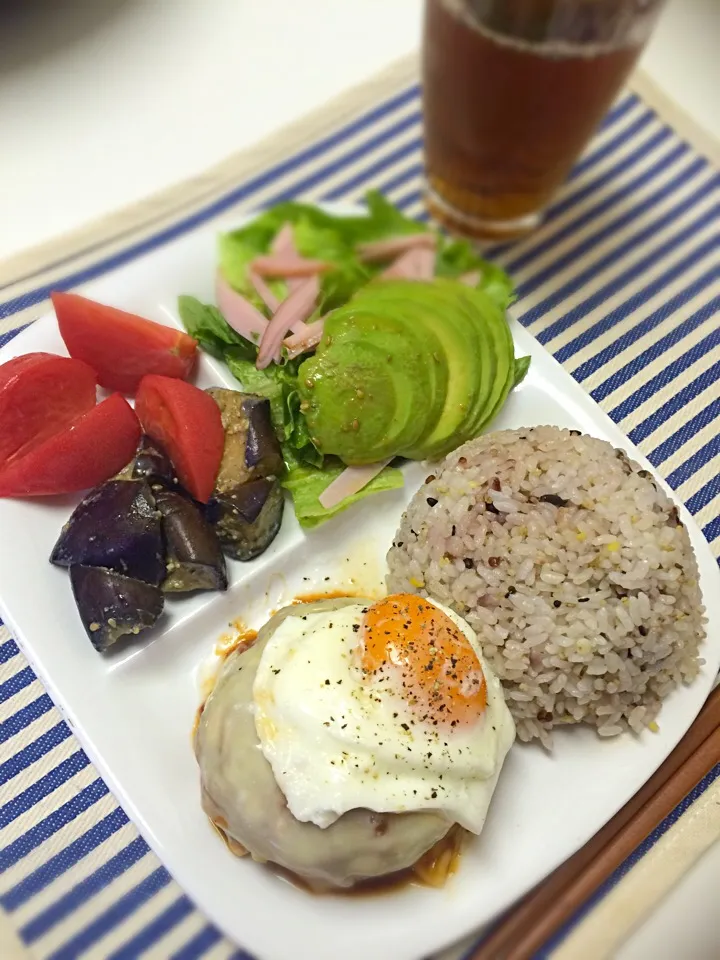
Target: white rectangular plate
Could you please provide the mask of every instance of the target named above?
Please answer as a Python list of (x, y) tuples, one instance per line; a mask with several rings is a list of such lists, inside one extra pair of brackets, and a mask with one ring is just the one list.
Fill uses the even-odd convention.
[[(692, 686), (674, 691), (659, 717), (660, 732), (601, 741), (589, 728), (560, 732), (552, 756), (537, 746), (517, 745), (508, 757), (483, 835), (468, 848), (457, 875), (441, 891), (412, 887), (390, 894), (367, 897), (315, 897), (296, 889), (252, 861), (231, 856), (200, 810), (197, 770), (191, 748), (191, 729), (199, 701), (198, 670), (229, 623), (237, 617), (257, 628), (272, 610), (300, 593), (353, 586), (369, 590), (382, 584), (385, 555), (405, 505), (427, 471), (415, 463), (406, 468), (406, 489), (373, 496), (317, 530), (303, 534), (288, 505), (281, 533), (264, 556), (249, 564), (232, 564), (229, 592), (170, 602), (161, 626), (110, 657), (98, 656), (84, 635), (74, 604), (66, 571), (49, 565), (47, 557), (76, 500), (0, 501), (0, 602), (6, 621), (103, 777), (157, 854), (200, 908), (232, 939), (265, 960), (312, 957), (316, 960), (417, 960), (492, 919), (582, 845), (637, 791), (674, 747), (693, 720), (710, 690), (720, 662), (720, 601), (715, 560), (688, 512), (678, 503), (698, 557), (709, 623), (702, 673)], [(166, 323), (177, 323), (176, 295), (187, 292), (211, 302), (215, 255), (215, 232), (204, 231), (183, 239), (96, 282), (85, 291), (91, 297)], [(518, 354), (532, 354), (531, 370), (494, 425), (495, 429), (550, 424), (575, 428), (610, 441), (653, 470), (618, 429), (546, 351), (516, 323), (512, 326)], [(53, 316), (45, 316), (0, 351), (0, 363), (29, 350), (65, 353)], [(198, 384), (238, 386), (223, 366), (205, 357), (198, 373)]]

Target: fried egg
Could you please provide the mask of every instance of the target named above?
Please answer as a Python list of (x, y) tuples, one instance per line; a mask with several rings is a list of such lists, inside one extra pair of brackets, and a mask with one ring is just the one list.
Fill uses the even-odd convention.
[(278, 627), (264, 649), (253, 686), (254, 716), (260, 747), (295, 819), (326, 828), (351, 809), (365, 808), (377, 812), (437, 811), (475, 834), (479, 834), (505, 757), (513, 742), (516, 731), (499, 682), (483, 658), (478, 636), (458, 615), (435, 601), (409, 594), (397, 594), (372, 604), (359, 601), (339, 609), (288, 618)]

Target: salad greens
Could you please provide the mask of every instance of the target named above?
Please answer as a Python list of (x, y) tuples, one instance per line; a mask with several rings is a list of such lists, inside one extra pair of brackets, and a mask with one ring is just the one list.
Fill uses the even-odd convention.
[(182, 296), (178, 299), (180, 316), (187, 330), (209, 354), (224, 361), (246, 391), (266, 397), (270, 402), (273, 425), (280, 440), (286, 471), (281, 483), (292, 494), (296, 516), (304, 528), (314, 527), (366, 496), (376, 492), (398, 488), (404, 484), (401, 470), (388, 467), (360, 492), (346, 499), (336, 507), (325, 509), (317, 498), (345, 467), (338, 458), (323, 456), (311, 442), (305, 419), (300, 411), (300, 398), (297, 386), (297, 370), (304, 357), (299, 357), (282, 365), (273, 364), (263, 370), (256, 370), (257, 347), (241, 337), (227, 325), (215, 307), (203, 304), (193, 297)]
[[(333, 267), (321, 276), (320, 314), (343, 304), (359, 289), (385, 268), (386, 264), (363, 263), (358, 256), (357, 245), (413, 233), (428, 232), (424, 224), (406, 217), (376, 190), (366, 194), (367, 216), (336, 216), (314, 206), (290, 201), (281, 203), (264, 212), (246, 226), (221, 236), (219, 243), (220, 269), (230, 285), (264, 311), (264, 306), (248, 276), (248, 265), (253, 258), (268, 253), (275, 237), (284, 224), (292, 223), (295, 245), (302, 256), (332, 263)], [(481, 278), (478, 284), (503, 310), (513, 299), (511, 281), (501, 269), (481, 259), (467, 240), (450, 240), (438, 235), (436, 272), (439, 276), (457, 277), (474, 270), (480, 270)], [(287, 294), (287, 286), (283, 280), (272, 280), (267, 282), (276, 295), (282, 298)]]
[(403, 474), (399, 469), (388, 466), (360, 491), (347, 497), (338, 505), (328, 509), (321, 505), (318, 498), (328, 485), (342, 473), (345, 467), (337, 458), (327, 457), (325, 466), (320, 470), (304, 465), (300, 465), (289, 471), (282, 484), (291, 494), (295, 511), (303, 527), (307, 529), (316, 526), (370, 494), (399, 488), (403, 486)]
[[(319, 306), (310, 321), (340, 307), (388, 265), (363, 262), (358, 255), (358, 245), (418, 232), (427, 232), (427, 226), (406, 217), (376, 190), (366, 196), (367, 215), (337, 216), (311, 205), (285, 201), (265, 211), (246, 226), (219, 237), (219, 267), (226, 281), (267, 316), (268, 311), (249, 278), (248, 267), (253, 258), (269, 253), (276, 235), (286, 223), (292, 224), (294, 244), (302, 256), (333, 264), (320, 275)], [(179, 314), (186, 329), (210, 355), (223, 360), (246, 391), (269, 398), (273, 423), (281, 443), (286, 469), (283, 485), (291, 492), (298, 521), (305, 527), (313, 527), (371, 493), (403, 486), (401, 471), (387, 466), (370, 484), (332, 509), (323, 508), (317, 498), (345, 467), (337, 457), (325, 456), (313, 445), (302, 409), (297, 372), (306, 355), (258, 370), (255, 365), (259, 348), (232, 329), (215, 306), (204, 304), (189, 295), (179, 297)], [(479, 278), (477, 286), (504, 311), (513, 299), (512, 283), (501, 269), (481, 259), (468, 241), (450, 239), (437, 235), (436, 275), (453, 279), (477, 270)], [(273, 279), (266, 281), (277, 297), (282, 300), (288, 293), (286, 281)], [(515, 382), (520, 382), (528, 367), (524, 358), (516, 361)]]

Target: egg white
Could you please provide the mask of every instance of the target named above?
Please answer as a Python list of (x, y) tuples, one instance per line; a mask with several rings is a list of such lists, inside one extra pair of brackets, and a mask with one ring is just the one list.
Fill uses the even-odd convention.
[(469, 641), (481, 662), (487, 685), (487, 707), (479, 725), (451, 728), (424, 723), (397, 694), (364, 682), (353, 654), (366, 607), (360, 602), (338, 609), (284, 620), (266, 644), (253, 686), (255, 723), (262, 751), (295, 819), (327, 827), (350, 809), (365, 808), (378, 812), (438, 811), (477, 835), (481, 831), (504, 758), (515, 738), (515, 728), (499, 682), (484, 660), (477, 635), (460, 617), (437, 602), (430, 601), (452, 619)]

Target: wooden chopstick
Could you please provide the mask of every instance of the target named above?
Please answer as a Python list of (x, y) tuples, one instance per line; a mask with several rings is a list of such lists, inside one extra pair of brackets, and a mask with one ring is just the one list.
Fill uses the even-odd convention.
[(720, 686), (712, 692), (695, 721), (682, 740), (655, 773), (629, 802), (582, 848), (537, 887), (503, 918), (472, 955), (472, 960), (528, 960), (554, 934), (712, 768), (720, 759)]

